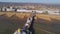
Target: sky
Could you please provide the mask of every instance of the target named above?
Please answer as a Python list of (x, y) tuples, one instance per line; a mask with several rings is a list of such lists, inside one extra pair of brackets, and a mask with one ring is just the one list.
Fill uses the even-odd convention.
[(60, 4), (60, 0), (0, 0), (0, 2), (15, 2), (20, 3), (18, 2), (23, 3), (42, 3), (53, 4)]

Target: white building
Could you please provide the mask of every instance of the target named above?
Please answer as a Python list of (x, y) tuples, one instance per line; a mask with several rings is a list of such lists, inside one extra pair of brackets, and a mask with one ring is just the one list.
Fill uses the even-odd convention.
[(3, 6), (2, 11), (6, 11), (6, 7), (4, 7)]
[(12, 8), (14, 7), (10, 7), (5, 9), (7, 10), (5, 11), (14, 11), (16, 10)]
[(1, 12), (1, 7), (0, 10)]
[(6, 7), (6, 11), (15, 11), (15, 9), (7, 8)]

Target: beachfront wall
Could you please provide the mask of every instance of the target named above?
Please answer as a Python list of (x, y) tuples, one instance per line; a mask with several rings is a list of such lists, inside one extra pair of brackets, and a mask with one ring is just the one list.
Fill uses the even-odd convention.
[(37, 10), (36, 9), (36, 13), (43, 13), (45, 11)]
[(21, 11), (21, 9), (17, 9), (17, 12), (29, 12), (36, 11), (36, 13), (43, 13), (43, 11), (37, 10), (26, 10), (22, 9)]
[(32, 10), (28, 10), (22, 9), (17, 9), (17, 12), (32, 12)]
[(22, 9), (17, 9), (17, 12), (29, 12), (36, 11), (36, 13), (44, 13), (45, 15), (46, 11), (47, 11), (49, 15), (60, 15), (59, 10), (22, 10), (24, 9), (20, 10)]
[(59, 11), (55, 10), (51, 11), (50, 9), (48, 12), (48, 14), (53, 15), (60, 15)]

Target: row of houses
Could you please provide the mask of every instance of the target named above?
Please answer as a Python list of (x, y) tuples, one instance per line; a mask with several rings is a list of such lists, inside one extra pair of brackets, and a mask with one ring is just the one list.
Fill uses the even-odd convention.
[(1, 9), (0, 7), (0, 11), (15, 11), (15, 9), (11, 7), (2, 7)]
[(29, 9), (29, 10), (22, 8), (24, 9), (20, 9), (11, 7), (8, 8), (5, 7), (1, 8), (0, 7), (0, 11), (7, 11), (18, 12), (29, 12), (36, 11), (36, 13), (46, 13), (46, 12), (50, 15), (60, 15), (60, 11), (58, 10), (33, 10)]
[(0, 8), (0, 11), (5, 11), (3, 12), (7, 11), (18, 12), (29, 12), (36, 11), (38, 13), (42, 13), (44, 11), (36, 10), (29, 9), (21, 8), (15, 8), (11, 7), (7, 8), (8, 7), (2, 7), (4, 8)]

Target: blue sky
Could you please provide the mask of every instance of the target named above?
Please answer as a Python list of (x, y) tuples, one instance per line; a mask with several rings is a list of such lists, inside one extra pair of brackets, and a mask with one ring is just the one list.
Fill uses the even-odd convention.
[(60, 4), (60, 0), (0, 0), (0, 2), (17, 2), (28, 3), (42, 3), (53, 4)]

